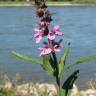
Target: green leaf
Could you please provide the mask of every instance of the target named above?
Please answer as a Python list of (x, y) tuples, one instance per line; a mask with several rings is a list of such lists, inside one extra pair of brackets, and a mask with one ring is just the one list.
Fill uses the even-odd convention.
[(72, 73), (64, 83), (62, 87), (64, 91), (64, 95), (62, 96), (70, 96), (73, 86), (74, 83), (77, 78), (78, 78), (79, 74), (79, 70), (77, 70), (73, 73)]
[(91, 56), (85, 57), (75, 61), (71, 64), (64, 68), (60, 75), (62, 77), (65, 73), (69, 71), (76, 65), (86, 62), (93, 60), (96, 60), (96, 55)]
[(59, 77), (61, 77), (61, 74), (65, 66), (66, 61), (69, 51), (70, 47), (68, 46), (65, 50), (63, 54), (60, 59), (59, 66)]
[[(54, 65), (52, 63), (54, 62), (49, 60), (52, 60), (52, 59), (50, 55), (44, 55), (43, 58), (43, 66), (42, 64), (43, 69), (47, 71), (49, 74), (53, 76), (54, 74), (54, 70), (52, 65)], [(51, 59), (50, 59), (50, 58), (51, 58)]]
[(49, 56), (48, 55), (44, 55), (43, 58), (43, 65), (42, 66), (44, 70), (47, 70), (47, 68), (49, 61)]
[(93, 60), (95, 60), (96, 59), (96, 55), (92, 56), (90, 56), (83, 58), (80, 59), (75, 61), (71, 64), (68, 66), (67, 66), (66, 70), (70, 70), (71, 69), (76, 65), (86, 62)]
[(74, 61), (73, 65), (74, 64), (78, 64), (90, 61), (91, 60), (95, 60), (96, 59), (96, 55), (92, 55), (94, 56), (90, 56), (83, 58), (79, 59), (81, 60)]
[(65, 92), (62, 87), (63, 86), (57, 86), (57, 95), (55, 96), (65, 96)]
[(39, 59), (35, 58), (31, 56), (29, 56), (23, 55), (14, 51), (12, 51), (12, 54), (21, 59), (27, 61), (34, 62), (34, 63), (42, 65), (44, 63)]
[(49, 93), (47, 88), (45, 88), (44, 93), (43, 91), (42, 95), (39, 96), (49, 96)]
[(70, 47), (68, 46), (65, 50), (63, 54), (60, 58), (60, 62), (59, 63), (64, 65), (66, 60), (66, 58), (68, 55)]

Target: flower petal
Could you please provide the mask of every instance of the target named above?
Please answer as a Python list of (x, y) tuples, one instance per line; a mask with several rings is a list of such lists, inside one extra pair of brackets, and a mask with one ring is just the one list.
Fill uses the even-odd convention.
[(55, 34), (51, 32), (48, 34), (48, 39), (50, 40), (54, 40), (55, 38)]
[(42, 35), (40, 33), (36, 33), (35, 35), (34, 33), (34, 37), (36, 41), (36, 43), (39, 43), (42, 39)]
[(36, 39), (36, 43), (38, 43), (42, 40), (42, 36), (37, 36), (39, 37), (34, 39)]
[(55, 52), (59, 52), (62, 51), (58, 48), (59, 49), (54, 49)]
[(64, 34), (63, 33), (59, 31), (58, 32), (57, 30), (55, 34), (60, 36)]
[(58, 26), (54, 26), (53, 30), (54, 32), (59, 31), (60, 31), (60, 26), (56, 25)]
[(39, 32), (39, 29), (34, 29), (35, 32)]
[(56, 35), (63, 35), (63, 34), (60, 30), (60, 25), (59, 27), (58, 25), (54, 27), (53, 30), (54, 31)]
[(45, 55), (48, 54), (52, 52), (52, 49), (50, 48), (45, 49), (45, 47), (41, 52), (39, 56)]

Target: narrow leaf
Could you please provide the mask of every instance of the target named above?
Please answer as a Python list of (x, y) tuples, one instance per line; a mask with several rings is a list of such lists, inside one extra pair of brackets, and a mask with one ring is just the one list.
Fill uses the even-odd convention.
[(80, 59), (75, 61), (71, 64), (64, 68), (60, 75), (62, 77), (65, 73), (69, 71), (76, 65), (86, 62), (93, 60), (96, 60), (96, 55), (92, 55), (94, 56), (90, 56), (83, 58)]
[(81, 59), (74, 62), (73, 64), (78, 64), (90, 61), (91, 60), (95, 60), (96, 59), (96, 55), (92, 55), (94, 56), (90, 56), (83, 58), (81, 58)]
[[(50, 55), (44, 55), (43, 58), (43, 62), (42, 66), (44, 70), (46, 70), (49, 74), (53, 76), (54, 74), (54, 70), (52, 66), (54, 64), (50, 64), (53, 62), (51, 61), (50, 63), (50, 58), (51, 58)], [(52, 60), (53, 59), (51, 59), (51, 60)]]
[(60, 59), (59, 66), (59, 78), (61, 74), (63, 69), (64, 69), (64, 68), (66, 61), (69, 51), (70, 47), (68, 46), (65, 50), (63, 54)]
[(74, 83), (77, 78), (78, 78), (79, 74), (79, 70), (77, 70), (73, 73), (72, 73), (64, 83), (62, 87), (64, 89), (65, 95), (63, 96), (70, 96), (73, 86)]
[(12, 51), (12, 54), (19, 58), (23, 60), (32, 62), (42, 65), (44, 63), (39, 59), (35, 58), (31, 56), (29, 56), (23, 55), (14, 51)]
[(68, 55), (70, 47), (68, 45), (67, 49), (66, 47), (63, 54), (60, 58), (60, 62), (58, 63), (62, 63), (64, 66), (66, 59), (66, 58)]

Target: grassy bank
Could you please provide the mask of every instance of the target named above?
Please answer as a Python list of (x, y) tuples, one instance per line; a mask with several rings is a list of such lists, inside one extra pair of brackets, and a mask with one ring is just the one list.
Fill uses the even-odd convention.
[(32, 6), (34, 4), (31, 2), (13, 2), (9, 1), (7, 2), (0, 2), (0, 6), (2, 7), (3, 6)]
[(96, 0), (73, 0), (72, 3), (85, 4), (96, 4)]
[[(47, 1), (47, 5), (50, 6), (96, 6), (96, 0), (91, 0), (93, 1), (89, 0), (85, 1), (87, 0), (78, 0), (80, 1), (76, 0), (74, 0), (69, 2), (61, 1), (56, 1), (58, 2), (52, 1)], [(19, 1), (13, 1), (15, 2), (9, 1), (5, 1), (7, 2), (0, 1), (0, 6), (31, 6), (35, 3), (31, 2)]]
[(68, 6), (72, 7), (73, 6), (74, 7), (75, 6), (79, 7), (77, 6), (96, 6), (96, 3), (85, 3), (81, 2), (83, 3), (77, 2), (73, 1), (75, 2), (49, 2), (48, 0), (47, 5), (50, 6)]
[[(85, 4), (96, 4), (96, 0), (47, 0), (47, 2), (49, 2), (56, 3), (54, 2), (63, 3), (72, 3)], [(0, 4), (3, 3), (29, 3), (27, 1), (30, 1), (29, 4), (32, 0), (0, 0)]]

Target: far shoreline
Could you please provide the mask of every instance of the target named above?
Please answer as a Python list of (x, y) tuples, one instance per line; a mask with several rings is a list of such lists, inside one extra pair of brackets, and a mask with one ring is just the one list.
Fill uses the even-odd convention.
[[(96, 4), (85, 4), (75, 3), (65, 2), (67, 3), (63, 2), (47, 2), (48, 7), (49, 6), (58, 7), (96, 7)], [(17, 3), (13, 2), (4, 2), (2, 3), (1, 1), (0, 7), (30, 7), (35, 5), (31, 2), (15, 2)]]

